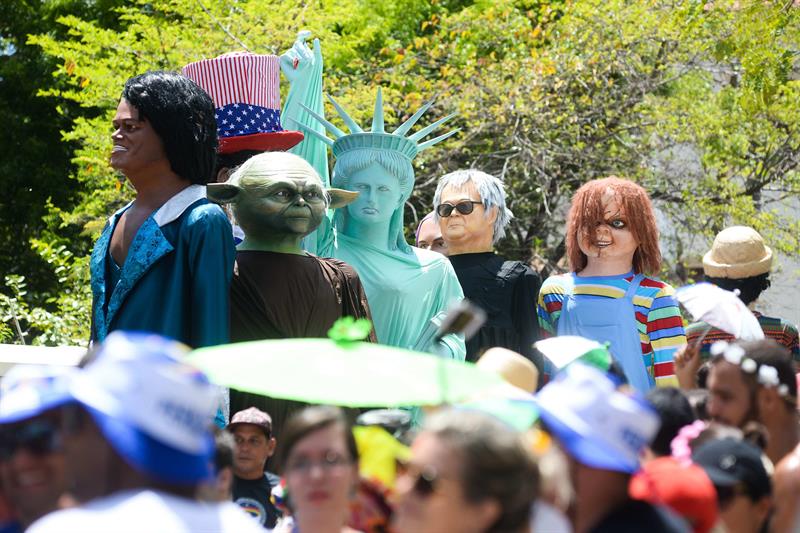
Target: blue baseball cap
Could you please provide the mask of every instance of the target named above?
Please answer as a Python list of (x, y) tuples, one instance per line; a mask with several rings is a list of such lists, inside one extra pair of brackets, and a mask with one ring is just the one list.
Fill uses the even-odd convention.
[(13, 366), (0, 382), (0, 424), (14, 424), (38, 416), (47, 411), (58, 407), (72, 400), (68, 387), (70, 375), (76, 371), (74, 367), (50, 365), (32, 365), (22, 364)]
[(634, 393), (628, 394), (617, 391), (614, 382), (602, 371), (579, 362), (570, 365), (536, 395), (540, 417), (551, 434), (559, 440), (569, 455), (582, 464), (593, 468), (630, 473), (639, 470), (639, 454), (652, 440), (660, 425), (659, 417), (643, 398)]
[(70, 379), (69, 393), (91, 416), (108, 442), (131, 466), (157, 479), (170, 483), (191, 485), (209, 478), (213, 461), (214, 441), (211, 429), (217, 405), (217, 390), (200, 371), (181, 360), (189, 350), (185, 345), (154, 334), (113, 332), (105, 340), (93, 360)]

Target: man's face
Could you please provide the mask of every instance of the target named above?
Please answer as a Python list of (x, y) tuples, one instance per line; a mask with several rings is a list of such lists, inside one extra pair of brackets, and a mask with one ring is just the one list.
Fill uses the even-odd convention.
[(707, 407), (708, 412), (712, 420), (736, 427), (741, 427), (752, 418), (752, 399), (750, 387), (744, 380), (740, 367), (723, 360), (711, 364), (708, 380), (709, 397)]
[(134, 175), (142, 172), (170, 169), (169, 163), (162, 141), (151, 125), (149, 121), (140, 119), (139, 110), (122, 98), (118, 105), (117, 111), (112, 123), (114, 130), (112, 136), (113, 146), (110, 158), (110, 163), (113, 168), (128, 176)]
[(83, 503), (109, 494), (110, 489), (107, 483), (109, 476), (109, 469), (114, 462), (120, 460), (97, 426), (92, 418), (84, 409), (73, 404), (62, 409), (63, 426), (63, 433), (67, 490), (78, 502)]
[(439, 223), (442, 236), (449, 247), (456, 244), (479, 240), (491, 243), (494, 231), (493, 227), (496, 216), (496, 208), (492, 208), (488, 216), (485, 210), (480, 196), (474, 184), (470, 180), (459, 188), (449, 185), (442, 190), (440, 198), (440, 204), (449, 204), (454, 207), (463, 202), (472, 202), (472, 212), (463, 215), (458, 209), (453, 209), (449, 216), (445, 217), (440, 216)]
[(304, 236), (315, 230), (320, 224), (326, 208), (322, 183), (316, 178), (303, 173), (288, 171), (280, 176), (272, 177), (244, 177), (239, 184), (242, 190), (240, 197), (234, 207), (234, 214), (247, 235), (257, 235), (265, 231), (273, 236), (282, 234), (298, 236)]
[(417, 238), (417, 247), (437, 252), (446, 256), (448, 251), (438, 224), (435, 223), (433, 216), (424, 220), (420, 225)]
[(232, 428), (236, 446), (234, 456), (234, 473), (241, 478), (248, 479), (257, 479), (263, 476), (264, 466), (267, 460), (274, 452), (276, 443), (274, 438), (268, 438), (261, 427), (251, 424), (238, 424)]
[(347, 190), (361, 193), (357, 199), (347, 206), (349, 216), (360, 223), (365, 224), (384, 223), (389, 221), (403, 199), (398, 179), (390, 174), (378, 163), (372, 163), (367, 167), (349, 176)]
[(1, 437), (3, 441), (0, 463), (0, 477), (4, 491), (12, 505), (18, 512), (22, 521), (27, 524), (56, 509), (58, 500), (65, 490), (65, 462), (61, 447), (59, 427), (57, 413), (51, 412), (4, 428)]

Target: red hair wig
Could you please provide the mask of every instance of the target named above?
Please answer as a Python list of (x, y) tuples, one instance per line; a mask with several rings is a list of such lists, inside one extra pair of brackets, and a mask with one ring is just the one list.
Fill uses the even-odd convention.
[(614, 176), (589, 181), (579, 188), (573, 197), (567, 220), (566, 248), (571, 270), (578, 273), (586, 267), (588, 259), (579, 246), (581, 235), (585, 235), (592, 245), (596, 245), (596, 236), (595, 227), (606, 222), (603, 198), (607, 190), (611, 190), (624, 213), (628, 223), (628, 227), (638, 244), (633, 259), (633, 268), (636, 273), (655, 274), (659, 272), (662, 260), (659, 244), (659, 234), (650, 198), (646, 190), (634, 182)]

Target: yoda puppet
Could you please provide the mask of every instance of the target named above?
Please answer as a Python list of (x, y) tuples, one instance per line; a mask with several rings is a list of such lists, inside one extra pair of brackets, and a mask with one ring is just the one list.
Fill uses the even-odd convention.
[[(354, 269), (341, 260), (314, 256), (301, 250), (301, 240), (318, 227), (328, 208), (342, 207), (356, 199), (358, 193), (335, 189), (325, 189), (316, 171), (301, 157), (285, 152), (266, 152), (250, 158), (234, 173), (228, 182), (209, 184), (206, 192), (210, 201), (231, 206), (234, 217), (244, 232), (244, 239), (238, 246), (230, 294), (231, 314), (231, 342), (265, 339), (309, 337), (325, 337), (335, 321), (342, 316), (371, 319), (365, 291)], [(277, 433), (288, 415), (302, 404), (231, 391), (231, 411), (235, 412), (254, 405), (271, 414), (273, 421), (273, 433)]]

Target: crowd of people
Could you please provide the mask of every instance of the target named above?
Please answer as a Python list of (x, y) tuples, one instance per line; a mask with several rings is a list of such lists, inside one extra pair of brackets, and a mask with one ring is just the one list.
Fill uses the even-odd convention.
[[(111, 215), (91, 256), (92, 317), (90, 349), (77, 368), (18, 365), (0, 381), (0, 532), (327, 532), (466, 533), (678, 531), (751, 533), (800, 531), (800, 419), (798, 413), (798, 331), (788, 321), (755, 313), (765, 338), (750, 341), (683, 313), (672, 286), (658, 277), (662, 260), (654, 208), (645, 188), (616, 176), (588, 181), (574, 194), (564, 229), (568, 272), (544, 279), (529, 265), (494, 252), (512, 218), (502, 180), (473, 168), (440, 177), (430, 214), (422, 218), (411, 246), (404, 236), (404, 207), (414, 188), (413, 158), (454, 131), (423, 141), (450, 116), (411, 134), (430, 102), (389, 134), (379, 90), (370, 131), (363, 128), (331, 99), (349, 134), (323, 118), (311, 101), (300, 114), (282, 119), (305, 132), (283, 130), (278, 86), (281, 68), (293, 84), (322, 73), (293, 60), (237, 52), (187, 65), (182, 74), (160, 71), (134, 76), (124, 86), (113, 122), (111, 166), (125, 176), (135, 192), (134, 200)], [(372, 321), (366, 340), (478, 366), (507, 382), (488, 398), (466, 398), (460, 404), (362, 411), (220, 388), (186, 360), (190, 349), (247, 341), (325, 336), (342, 316)], [(720, 232), (702, 262), (706, 281), (734, 293), (752, 309), (768, 286), (773, 253), (753, 227), (733, 226)], [(483, 314), (483, 322), (467, 339), (447, 311), (465, 297)], [(535, 346), (553, 336), (595, 344), (566, 362)], [(332, 148), (335, 161), (329, 184), (326, 162), (306, 156), (314, 143)], [(500, 407), (532, 415), (523, 424)]]

